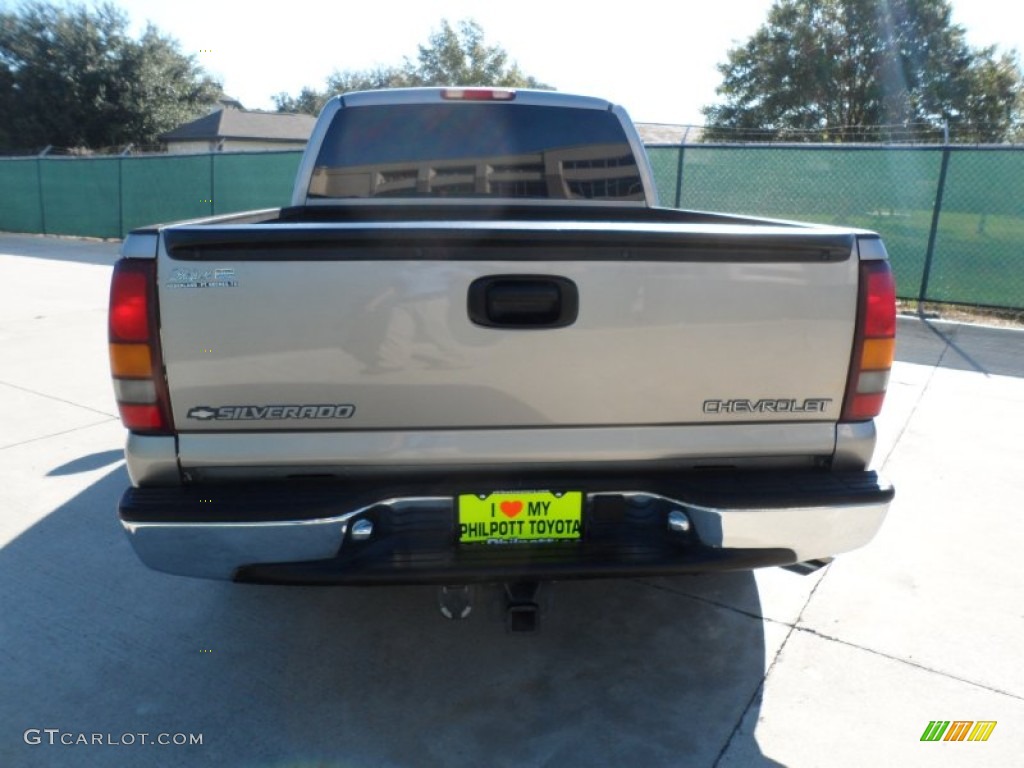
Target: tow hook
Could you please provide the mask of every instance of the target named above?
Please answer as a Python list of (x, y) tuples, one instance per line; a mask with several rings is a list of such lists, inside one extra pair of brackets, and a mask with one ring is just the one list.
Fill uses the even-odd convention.
[(461, 620), (467, 618), (473, 609), (473, 593), (471, 585), (457, 585), (455, 586), (441, 586), (438, 590), (438, 602), (441, 613), (446, 618), (452, 620)]
[(506, 630), (510, 633), (523, 633), (534, 632), (538, 630), (539, 616), (539, 605), (538, 596), (541, 586), (539, 582), (531, 581), (519, 581), (517, 582), (506, 582), (504, 586), (506, 605)]

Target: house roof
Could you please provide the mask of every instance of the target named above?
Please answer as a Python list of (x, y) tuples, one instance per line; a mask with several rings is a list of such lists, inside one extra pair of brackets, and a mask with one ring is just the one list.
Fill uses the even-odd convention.
[(159, 136), (162, 141), (214, 141), (222, 139), (246, 139), (266, 141), (303, 142), (308, 140), (316, 121), (315, 117), (309, 115), (280, 113), (240, 109), (228, 107), (187, 123)]

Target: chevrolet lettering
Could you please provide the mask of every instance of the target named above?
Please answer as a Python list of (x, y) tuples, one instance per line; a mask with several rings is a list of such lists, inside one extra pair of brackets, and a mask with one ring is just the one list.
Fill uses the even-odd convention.
[(703, 404), (703, 413), (708, 414), (719, 414), (742, 413), (752, 414), (777, 413), (824, 413), (828, 406), (832, 402), (830, 398), (808, 398), (803, 400), (791, 399), (760, 399), (755, 401), (747, 399), (713, 400), (705, 400)]

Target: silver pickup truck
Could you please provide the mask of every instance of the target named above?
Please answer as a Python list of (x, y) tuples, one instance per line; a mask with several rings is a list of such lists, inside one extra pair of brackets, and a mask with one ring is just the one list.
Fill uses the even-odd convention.
[(637, 132), (622, 109), (601, 100), (545, 92), (458, 88), (363, 92), (335, 97), (323, 110), (301, 163), (291, 206), (142, 229), (128, 235), (112, 279), (109, 330), (112, 376), (127, 438), (126, 455), (132, 484), (119, 503), (119, 517), (140, 559), (151, 568), (176, 574), (278, 584), (519, 584), (572, 578), (656, 575), (789, 564), (828, 557), (867, 544), (884, 520), (894, 489), (868, 469), (894, 348), (894, 285), (884, 245), (874, 232), (657, 207), (656, 188)]

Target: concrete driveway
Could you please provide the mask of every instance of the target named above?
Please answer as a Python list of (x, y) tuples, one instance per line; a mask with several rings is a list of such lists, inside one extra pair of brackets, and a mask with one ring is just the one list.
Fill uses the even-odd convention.
[[(442, 620), (431, 588), (342, 589), (263, 587), (199, 581), (153, 573), (138, 563), (115, 518), (115, 501), (128, 482), (120, 451), (123, 438), (106, 369), (105, 296), (117, 244), (0, 234), (0, 758), (2, 766), (597, 766), (1020, 766), (1024, 761), (1024, 593), (1020, 566), (1024, 540), (1024, 332), (904, 321), (875, 464), (899, 489), (889, 518), (875, 543), (809, 575), (782, 569), (706, 577), (558, 584), (539, 634), (511, 637), (502, 631), (497, 591), (486, 591), (467, 622)], [(921, 742), (922, 733), (932, 721), (996, 721), (987, 742)]]

